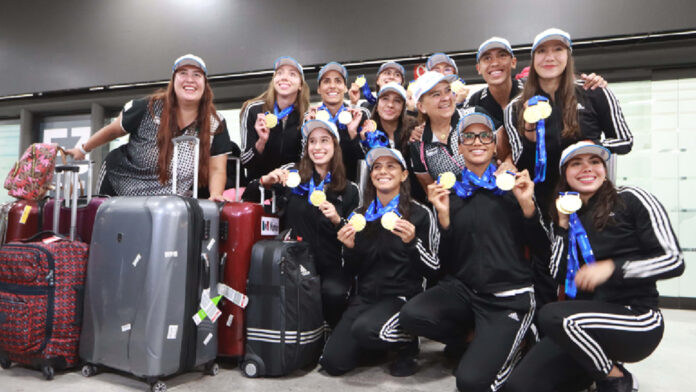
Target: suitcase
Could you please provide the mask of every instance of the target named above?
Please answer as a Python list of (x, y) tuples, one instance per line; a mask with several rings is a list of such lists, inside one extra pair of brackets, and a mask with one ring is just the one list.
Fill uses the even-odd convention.
[[(98, 208), (107, 198), (100, 195), (93, 197), (91, 185), (92, 181), (92, 161), (79, 161), (71, 163), (80, 166), (87, 166), (88, 174), (86, 196), (78, 198), (78, 204), (76, 225), (77, 229), (77, 238), (89, 244), (91, 240), (94, 222)], [(43, 209), (43, 230), (52, 230), (65, 235), (69, 229), (68, 225), (70, 213), (70, 208), (62, 204), (60, 210), (60, 225), (57, 229), (53, 227), (54, 205), (53, 200), (48, 200)]]
[(47, 199), (35, 200), (27, 200), (19, 199), (12, 203), (7, 216), (7, 227), (5, 237), (5, 243), (23, 240), (33, 236), (43, 229), (43, 209)]
[[(55, 369), (69, 368), (78, 365), (78, 345), (82, 312), (84, 281), (88, 256), (88, 244), (74, 240), (74, 218), (73, 214), (71, 237), (67, 239), (52, 232), (42, 232), (29, 239), (5, 244), (0, 250), (0, 365), (5, 369), (9, 367), (12, 361), (41, 369), (45, 378), (49, 380), (53, 378)], [(73, 172), (73, 183), (77, 184), (78, 166), (56, 166), (56, 189), (60, 189), (59, 172), (68, 171)], [(77, 206), (77, 193), (74, 187), (72, 208), (74, 213)]]
[[(239, 189), (240, 176), (237, 176), (235, 201), (224, 204), (221, 211), (220, 250), (222, 255), (221, 276), (221, 282), (242, 294), (246, 294), (246, 286), (252, 247), (258, 240), (274, 238), (278, 234), (279, 220), (273, 208), (271, 213), (266, 212), (262, 204), (241, 201)], [(244, 309), (229, 300), (223, 300), (221, 304), (222, 320), (218, 325), (219, 337), (218, 356), (241, 358), (244, 353)], [(239, 158), (230, 158), (236, 160), (237, 168), (236, 173), (240, 173), (239, 167), (240, 163)]]
[[(204, 364), (206, 371), (213, 375), (217, 374), (217, 327), (204, 312), (198, 325), (193, 316), (198, 314), (204, 298), (216, 298), (219, 266), (218, 252), (219, 208), (215, 202), (197, 199), (197, 174), (194, 178), (194, 198), (177, 196), (125, 197), (108, 198), (98, 209), (92, 241), (85, 293), (85, 308), (82, 334), (80, 344), (80, 357), (86, 362), (81, 373), (87, 377), (96, 373), (98, 365), (130, 373), (145, 380), (153, 391), (163, 391), (167, 388), (160, 378), (188, 371)], [(173, 139), (178, 142), (198, 141), (196, 137), (185, 136)], [(177, 172), (176, 166), (178, 148), (175, 148), (173, 174)], [(213, 305), (209, 311), (214, 312), (218, 309)], [(197, 148), (194, 160), (198, 162)], [(173, 177), (173, 190), (177, 182)]]
[(247, 377), (286, 375), (294, 370), (316, 364), (323, 348), (324, 321), (322, 311), (320, 279), (316, 271), (309, 245), (300, 241), (262, 240), (253, 247), (247, 287), (248, 303), (246, 310), (246, 328), (247, 332), (246, 349), (242, 369)]

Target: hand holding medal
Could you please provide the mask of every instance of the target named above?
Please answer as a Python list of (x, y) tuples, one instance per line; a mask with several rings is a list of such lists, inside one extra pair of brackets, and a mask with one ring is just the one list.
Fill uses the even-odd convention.
[(363, 214), (353, 212), (349, 217), (348, 222), (354, 228), (356, 232), (359, 232), (363, 230), (366, 226), (366, 220)]
[(556, 201), (556, 206), (558, 211), (563, 214), (569, 215), (579, 210), (582, 206), (582, 201), (580, 197), (578, 192), (560, 192), (558, 197)]
[(315, 118), (322, 121), (329, 122), (331, 118), (331, 117), (330, 113), (326, 110), (321, 109), (323, 110), (318, 110), (316, 113)]
[(380, 222), (384, 228), (390, 231), (393, 231), (397, 220), (400, 219), (399, 215), (395, 212), (393, 211), (389, 211), (382, 215)]
[(438, 177), (437, 183), (441, 185), (444, 189), (451, 189), (454, 185), (456, 181), (456, 177), (454, 173), (450, 172), (441, 173)]
[(264, 119), (265, 123), (265, 124), (268, 129), (271, 129), (278, 125), (278, 117), (274, 114), (266, 111)]
[(297, 170), (290, 170), (287, 176), (285, 183), (286, 186), (290, 188), (295, 188), (300, 185), (301, 181), (301, 178)]
[(462, 79), (458, 79), (453, 82), (450, 85), (451, 90), (456, 94), (458, 94), (463, 93), (466, 88), (464, 83), (460, 80)]
[(501, 173), (496, 177), (496, 186), (500, 189), (504, 191), (509, 191), (513, 189), (515, 185), (515, 181), (516, 173), (509, 171), (505, 171)]
[(353, 116), (350, 111), (345, 110), (338, 114), (338, 122), (344, 125), (348, 125), (353, 119)]
[(366, 79), (364, 75), (360, 75), (356, 78), (355, 83), (356, 85), (361, 88), (366, 84)]
[(540, 120), (548, 118), (552, 114), (552, 109), (547, 98), (543, 96), (535, 96), (530, 98), (524, 111), (523, 117), (526, 122), (531, 124), (539, 122)]

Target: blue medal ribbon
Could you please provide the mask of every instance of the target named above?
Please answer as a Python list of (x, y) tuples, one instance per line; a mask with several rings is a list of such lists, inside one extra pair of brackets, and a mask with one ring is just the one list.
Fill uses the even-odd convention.
[(386, 206), (382, 206), (377, 196), (367, 209), (365, 213), (365, 217), (366, 221), (370, 222), (380, 218), (387, 212), (394, 212), (398, 215), (401, 216), (398, 211), (398, 207), (400, 196), (398, 195), (390, 201)]
[(577, 251), (577, 246), (579, 245), (582, 256), (586, 264), (591, 264), (595, 262), (595, 258), (585, 230), (576, 212), (569, 215), (569, 236), (567, 269), (565, 283), (565, 292), (568, 297), (575, 298), (577, 293), (577, 289), (575, 281), (575, 277), (580, 267)]
[(277, 118), (279, 121), (286, 117), (291, 113), (293, 112), (294, 108), (294, 104), (288, 107), (287, 107), (281, 111), (280, 111), (277, 103), (278, 102), (274, 103), (274, 114)]
[(330, 116), (329, 121), (335, 124), (338, 128), (339, 129), (344, 130), (348, 129), (346, 125), (342, 124), (338, 121), (338, 117), (340, 113), (347, 110), (344, 104), (343, 106), (343, 103), (337, 112), (334, 116), (332, 116), (330, 110), (324, 105), (326, 104), (322, 104), (318, 109), (319, 110), (326, 110), (329, 115)]
[(374, 131), (365, 133), (365, 140), (361, 140), (361, 144), (367, 148), (371, 149), (379, 147), (390, 147), (389, 139), (385, 133), (379, 130)]
[[(367, 82), (365, 82), (365, 83), (361, 88), (363, 95), (368, 102), (369, 104), (374, 105), (377, 101), (377, 99), (373, 94)], [(363, 75), (359, 75), (363, 77), (365, 76)]]
[(497, 168), (492, 162), (480, 178), (473, 172), (465, 168), (461, 172), (462, 181), (456, 181), (454, 185), (454, 189), (456, 193), (460, 198), (465, 199), (473, 195), (477, 189), (482, 188), (492, 190), (495, 195), (501, 195), (507, 192), (498, 188), (495, 182), (495, 178), (494, 174)]
[[(545, 141), (545, 119), (540, 119), (536, 124), (536, 142), (535, 165), (535, 170), (534, 183), (539, 183), (545, 181), (546, 176), (547, 156)], [(532, 106), (537, 104), (541, 101), (545, 101), (548, 102), (548, 98), (541, 96), (534, 96), (528, 100), (528, 106)]]
[[(325, 178), (317, 185), (316, 185), (314, 180), (314, 176), (311, 177), (309, 182), (301, 184), (294, 188), (292, 188), (292, 192), (296, 194), (302, 196), (306, 196), (304, 195), (311, 196), (312, 192), (316, 190), (323, 191), (325, 185), (331, 182), (331, 174), (332, 173), (328, 172)], [(307, 201), (311, 204), (308, 196)]]

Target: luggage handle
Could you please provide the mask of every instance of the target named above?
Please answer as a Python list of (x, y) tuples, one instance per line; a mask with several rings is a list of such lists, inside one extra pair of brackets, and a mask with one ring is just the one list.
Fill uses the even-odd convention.
[(19, 242), (26, 243), (34, 242), (40, 239), (41, 238), (46, 238), (50, 236), (56, 237), (64, 240), (68, 240), (68, 238), (63, 235), (53, 231), (49, 230), (45, 230), (39, 232), (28, 238), (19, 240)]
[(199, 165), (200, 145), (200, 141), (196, 136), (184, 135), (172, 139), (174, 149), (172, 158), (173, 162), (172, 175), (172, 193), (176, 195), (177, 191), (178, 163), (179, 147), (181, 143), (188, 142), (194, 142), (194, 176), (193, 193), (192, 197), (197, 200), (198, 196), (198, 177)]
[(206, 253), (202, 253), (201, 256), (202, 265), (204, 270), (202, 275), (204, 279), (203, 285), (200, 285), (206, 289), (210, 289), (211, 271), (210, 261)]
[(77, 210), (78, 198), (78, 183), (79, 165), (59, 165), (55, 167), (55, 183), (56, 189), (55, 194), (53, 214), (53, 232), (58, 235), (59, 231), (60, 207), (59, 197), (61, 186), (60, 173), (70, 173), (73, 182), (72, 187), (71, 210), (70, 234), (69, 237), (70, 241), (75, 241), (76, 233)]
[[(87, 173), (88, 177), (86, 187), (87, 205), (90, 202), (93, 196), (92, 189), (93, 169), (93, 165), (94, 161), (90, 160), (82, 160), (78, 161), (71, 161), (71, 165), (83, 166), (87, 166)], [(81, 187), (81, 182), (80, 185)]]
[(228, 255), (227, 256), (227, 252), (224, 252), (221, 257), (220, 263), (219, 272), (218, 276), (220, 281), (223, 279)]
[[(272, 195), (271, 200), (271, 212), (272, 214), (276, 214), (276, 194), (275, 189), (271, 188)], [(265, 187), (261, 185), (259, 185), (260, 193), (260, 204), (263, 208), (264, 205), (265, 195)]]

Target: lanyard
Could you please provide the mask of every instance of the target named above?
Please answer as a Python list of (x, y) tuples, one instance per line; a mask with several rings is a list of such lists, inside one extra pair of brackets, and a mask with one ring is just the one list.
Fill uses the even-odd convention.
[(586, 232), (576, 212), (569, 215), (569, 236), (567, 270), (565, 284), (565, 294), (571, 298), (575, 298), (577, 292), (577, 288), (575, 282), (575, 277), (580, 267), (577, 251), (577, 245), (580, 246), (581, 255), (587, 264), (591, 264), (595, 262), (595, 258)]
[(386, 206), (382, 206), (381, 203), (376, 196), (375, 199), (371, 204), (366, 211), (365, 216), (366, 221), (370, 222), (380, 218), (387, 212), (396, 212), (398, 215), (398, 207), (400, 196), (398, 195), (392, 199)]
[(480, 178), (473, 172), (465, 168), (461, 173), (462, 180), (455, 182), (454, 187), (456, 193), (460, 198), (465, 199), (473, 195), (474, 192), (480, 188), (491, 190), (497, 195), (501, 195), (505, 193), (505, 191), (500, 190), (495, 183), (495, 178), (494, 174), (497, 168), (492, 162)]

